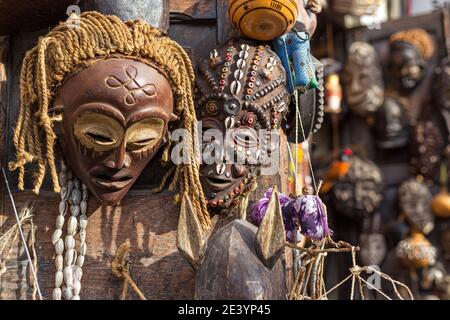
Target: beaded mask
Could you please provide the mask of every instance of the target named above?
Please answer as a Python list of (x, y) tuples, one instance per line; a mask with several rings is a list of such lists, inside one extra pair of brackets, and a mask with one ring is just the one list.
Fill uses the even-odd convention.
[[(200, 168), (201, 179), (209, 209), (216, 212), (239, 204), (239, 198), (251, 191), (262, 166), (266, 165), (272, 150), (269, 139), (270, 135), (278, 130), (283, 116), (287, 110), (290, 98), (286, 86), (286, 74), (277, 55), (267, 47), (246, 42), (230, 42), (229, 45), (211, 51), (209, 60), (203, 62), (198, 69), (197, 84), (197, 118), (202, 121), (203, 139), (202, 149), (203, 163)], [(209, 134), (214, 135), (214, 131), (221, 139), (210, 140)]]
[(335, 181), (331, 190), (331, 196), (334, 206), (338, 212), (344, 215), (352, 217), (365, 216), (374, 213), (378, 208), (382, 200), (383, 196), (382, 192), (383, 188), (383, 178), (380, 169), (372, 162), (368, 160), (364, 160), (357, 156), (350, 157), (350, 167), (347, 173)]
[(400, 208), (407, 218), (409, 222), (413, 224), (416, 228), (425, 234), (429, 234), (434, 228), (434, 220), (431, 211), (431, 206), (432, 196), (426, 184), (416, 179), (411, 179), (402, 183), (399, 189), (399, 200)]
[(351, 45), (346, 66), (344, 72), (344, 78), (346, 89), (346, 99), (352, 111), (364, 117), (373, 113), (382, 105), (384, 98), (384, 88), (383, 77), (377, 53), (374, 48), (370, 44), (363, 42), (356, 42)]

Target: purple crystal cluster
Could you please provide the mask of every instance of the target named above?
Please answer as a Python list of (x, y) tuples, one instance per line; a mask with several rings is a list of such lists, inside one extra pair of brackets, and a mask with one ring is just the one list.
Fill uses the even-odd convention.
[[(280, 193), (279, 197), (286, 234), (287, 241), (294, 243), (299, 240), (298, 232), (314, 240), (319, 240), (332, 233), (328, 226), (326, 207), (318, 196), (314, 195), (304, 195), (294, 199)], [(263, 198), (253, 205), (251, 209), (251, 218), (256, 225), (259, 225), (263, 219), (273, 190), (269, 188), (265, 193)]]

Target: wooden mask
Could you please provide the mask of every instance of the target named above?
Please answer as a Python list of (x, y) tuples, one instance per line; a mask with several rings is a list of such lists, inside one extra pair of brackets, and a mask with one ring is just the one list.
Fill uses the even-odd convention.
[(398, 32), (391, 36), (390, 41), (390, 45), (389, 68), (391, 69), (398, 86), (405, 91), (409, 91), (415, 88), (423, 80), (428, 62), (435, 52), (435, 46), (432, 38), (425, 30), (418, 28)]
[(75, 174), (102, 203), (117, 204), (126, 194), (150, 160), (167, 140), (168, 125), (173, 117), (173, 99), (171, 86), (166, 77), (157, 68), (142, 62), (121, 58), (113, 58), (98, 61), (86, 68), (70, 76), (57, 91), (54, 108), (62, 111), (63, 119), (58, 128), (59, 140), (65, 159)]
[(350, 167), (347, 173), (335, 181), (331, 190), (331, 198), (336, 211), (349, 217), (363, 217), (373, 214), (379, 207), (383, 198), (383, 178), (381, 170), (372, 162), (354, 155), (350, 160)]
[(350, 48), (348, 58), (344, 71), (344, 79), (345, 83), (346, 99), (351, 110), (357, 114), (364, 117), (377, 111), (379, 107), (383, 104), (384, 98), (384, 85), (382, 71), (378, 56), (372, 45), (364, 42), (354, 42)]
[[(267, 47), (244, 42), (230, 42), (227, 46), (211, 51), (209, 60), (203, 62), (199, 68), (197, 79), (197, 118), (202, 121), (203, 137), (203, 163), (200, 168), (201, 181), (210, 210), (218, 212), (239, 204), (240, 197), (252, 189), (261, 168), (272, 152), (268, 136), (279, 129), (282, 117), (287, 111), (290, 99), (286, 86), (286, 74), (277, 55)], [(223, 137), (224, 144), (217, 146), (218, 141), (208, 141), (206, 135), (213, 130)], [(208, 161), (209, 148), (216, 150), (213, 161)]]

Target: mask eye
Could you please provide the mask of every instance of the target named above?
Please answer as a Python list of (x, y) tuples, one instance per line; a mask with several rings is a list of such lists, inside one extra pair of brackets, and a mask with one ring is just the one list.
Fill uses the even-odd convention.
[(128, 151), (135, 152), (143, 152), (148, 150), (152, 148), (160, 142), (163, 135), (165, 124), (164, 120), (157, 118), (149, 118), (141, 121), (133, 125), (127, 130), (126, 137), (126, 147)]
[(116, 141), (112, 138), (106, 135), (106, 134), (94, 132), (86, 132), (85, 134), (96, 143), (106, 146), (107, 145), (112, 145), (116, 143)]
[(141, 149), (146, 147), (154, 142), (154, 140), (158, 138), (158, 133), (150, 129), (146, 132), (142, 132), (132, 138), (132, 140), (128, 140), (127, 145), (127, 150), (132, 151), (137, 151)]
[(251, 129), (237, 129), (232, 133), (234, 141), (237, 145), (245, 147), (256, 147), (258, 144), (258, 137), (256, 131)]
[(78, 141), (85, 147), (93, 150), (97, 152), (104, 152), (117, 147), (122, 140), (124, 131), (122, 126), (114, 119), (106, 115), (95, 112), (85, 112), (76, 119), (74, 126), (74, 134)]

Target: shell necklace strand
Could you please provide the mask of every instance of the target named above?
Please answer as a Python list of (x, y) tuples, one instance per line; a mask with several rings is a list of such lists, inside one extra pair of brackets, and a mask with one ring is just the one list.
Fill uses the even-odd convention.
[[(87, 249), (86, 243), (87, 209), (87, 202), (89, 193), (87, 187), (76, 178), (74, 178), (69, 168), (62, 162), (59, 176), (59, 180), (61, 187), (59, 207), (59, 214), (56, 220), (56, 228), (52, 236), (52, 243), (55, 249), (55, 266), (56, 268), (54, 288), (52, 294), (53, 300), (80, 300), (81, 280), (83, 274), (82, 267), (83, 266)], [(63, 241), (63, 228), (66, 215), (70, 210), (70, 216), (67, 222), (67, 233)], [(76, 251), (76, 239), (77, 234), (79, 237), (79, 242), (78, 251)]]

